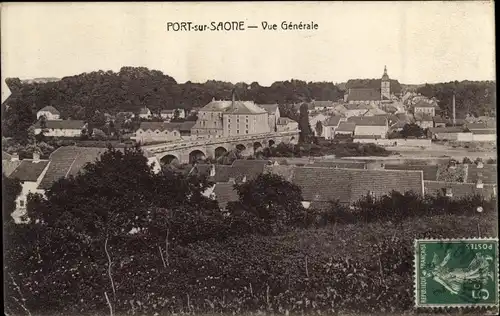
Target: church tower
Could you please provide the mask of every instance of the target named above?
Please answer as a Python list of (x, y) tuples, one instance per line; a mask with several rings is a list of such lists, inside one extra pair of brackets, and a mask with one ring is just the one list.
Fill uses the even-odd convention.
[(390, 90), (390, 79), (387, 73), (387, 69), (385, 65), (384, 67), (384, 71), (383, 75), (381, 79), (381, 100), (390, 100), (391, 93)]

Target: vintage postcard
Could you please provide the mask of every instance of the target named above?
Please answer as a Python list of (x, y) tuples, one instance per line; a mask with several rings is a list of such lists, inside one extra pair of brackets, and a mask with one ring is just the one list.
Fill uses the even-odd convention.
[(1, 4), (1, 75), (2, 195), (4, 251), (4, 308), (6, 315), (162, 316), (167, 315), (491, 315), (499, 313), (499, 281), (495, 18), (493, 1), (289, 1), (235, 2), (89, 2), (55, 3), (9, 2)]

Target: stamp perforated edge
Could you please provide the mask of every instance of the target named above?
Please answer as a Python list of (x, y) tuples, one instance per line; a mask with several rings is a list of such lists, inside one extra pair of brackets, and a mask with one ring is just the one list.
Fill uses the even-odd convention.
[[(500, 268), (499, 253), (499, 237), (465, 237), (463, 238), (414, 238), (414, 245), (413, 276), (414, 280), (413, 284), (414, 290), (414, 309), (424, 310), (427, 309), (434, 310), (455, 308), (460, 309), (470, 309), (490, 311), (495, 314), (498, 312), (500, 291), (499, 272), (500, 274), (499, 266)], [(419, 242), (430, 242), (434, 241), (439, 242), (449, 242), (472, 241), (476, 240), (481, 241), (491, 241), (495, 242), (497, 256), (495, 262), (496, 262), (497, 288), (497, 295), (495, 303), (483, 304), (433, 304), (419, 305), (418, 298), (418, 280), (417, 276), (418, 258), (418, 246)], [(491, 310), (492, 307), (497, 308), (496, 312)]]

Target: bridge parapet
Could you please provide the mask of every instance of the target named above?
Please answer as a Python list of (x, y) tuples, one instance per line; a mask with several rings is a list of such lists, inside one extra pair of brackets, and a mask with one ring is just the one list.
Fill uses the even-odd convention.
[(143, 148), (152, 153), (160, 153), (175, 150), (179, 150), (186, 149), (192, 147), (207, 146), (219, 144), (231, 143), (240, 142), (244, 142), (274, 138), (292, 137), (297, 135), (299, 131), (286, 131), (282, 132), (259, 134), (246, 135), (220, 138), (216, 138), (200, 139), (180, 141), (176, 142), (152, 145), (148, 146), (143, 146)]

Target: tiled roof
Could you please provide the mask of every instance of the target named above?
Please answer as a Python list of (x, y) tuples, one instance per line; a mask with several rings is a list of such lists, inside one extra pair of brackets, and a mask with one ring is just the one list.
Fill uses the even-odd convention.
[(440, 116), (434, 116), (433, 119), (434, 122), (437, 123), (446, 123), (447, 121), (447, 120)]
[(248, 180), (252, 179), (256, 177), (260, 174), (264, 172), (265, 167), (269, 164), (269, 160), (250, 160), (238, 159), (233, 162), (231, 166), (236, 169), (238, 174), (245, 175)]
[(2, 160), (10, 160), (12, 157), (13, 156), (8, 153), (4, 151), (2, 151)]
[(314, 167), (333, 168), (354, 169), (365, 169), (365, 165), (367, 165), (363, 162), (337, 162), (319, 161), (315, 161), (311, 164), (307, 165), (307, 167)]
[(470, 183), (450, 182), (438, 181), (424, 181), (425, 193), (434, 196), (438, 195), (440, 193), (445, 196), (447, 188), (451, 188), (452, 194), (452, 198), (460, 198), (477, 194), (482, 196), (486, 199), (489, 199), (493, 196), (497, 195), (496, 191), (497, 189), (496, 185), (490, 184), (484, 184), (482, 188), (477, 188), (475, 183)]
[(341, 119), (341, 117), (339, 116), (332, 116), (326, 120), (323, 125), (326, 126), (338, 126)]
[[(87, 163), (94, 162), (103, 153), (108, 149), (106, 148), (82, 147), (70, 146), (63, 146), (54, 151), (49, 157), (50, 161), (47, 171), (39, 186), (40, 189), (47, 189), (51, 187), (53, 183), (61, 178), (64, 178), (70, 175), (75, 176)], [(118, 148), (115, 150), (124, 150)]]
[(496, 130), (495, 129), (483, 130), (470, 129), (470, 133), (471, 132), (474, 134), (479, 135), (496, 134)]
[(186, 121), (182, 122), (172, 122), (164, 123), (165, 128), (172, 130), (176, 129), (180, 131), (181, 132), (190, 132), (191, 128), (196, 124), (196, 121)]
[(237, 114), (260, 114), (267, 113), (267, 111), (250, 101), (236, 101), (233, 103), (235, 104), (230, 107), (226, 109), (224, 113)]
[(314, 107), (329, 107), (333, 105), (333, 101), (317, 101), (315, 100), (311, 102)]
[(385, 126), (388, 124), (386, 118), (381, 116), (377, 116), (361, 117), (360, 117), (355, 116), (347, 118), (348, 122), (354, 123), (357, 126)]
[(61, 113), (54, 107), (52, 106), (46, 106), (40, 110), (38, 111), (40, 112), (42, 111), (49, 112), (49, 113), (57, 115)]
[(434, 128), (429, 128), (430, 132), (435, 133), (459, 133), (464, 132), (464, 128), (462, 127), (438, 127)]
[(149, 130), (154, 131), (159, 130), (157, 131), (162, 131), (166, 130), (171, 131), (177, 129), (171, 126), (167, 125), (169, 123), (161, 122), (141, 122), (139, 129), (141, 129), (145, 131)]
[(270, 173), (278, 175), (285, 179), (285, 180), (290, 182), (293, 180), (295, 169), (296, 171), (296, 166), (292, 165), (274, 165), (270, 166), (266, 166), (264, 172), (266, 173)]
[(412, 107), (427, 108), (436, 108), (436, 105), (426, 102), (422, 100), (418, 102)]
[(350, 89), (347, 100), (350, 101), (376, 101), (381, 100), (381, 92), (375, 89), (365, 88), (352, 88), (354, 89)]
[[(46, 128), (49, 129), (81, 129), (85, 126), (85, 122), (82, 120), (46, 120)], [(40, 121), (39, 121), (35, 123), (34, 127), (36, 128), (40, 128)]]
[(470, 123), (467, 123), (467, 128), (471, 129), (496, 129), (496, 124), (497, 123), (489, 121), (491, 122)]
[(413, 191), (418, 194), (423, 194), (423, 189), (422, 185), (423, 181), (422, 172), (416, 171), (374, 170), (342, 169), (299, 167), (294, 171), (293, 182), (300, 187), (302, 191), (303, 199), (307, 201), (321, 201), (326, 202), (332, 200), (338, 200), (342, 203), (352, 203), (367, 195), (370, 191), (376, 196), (381, 196), (389, 193), (393, 190), (403, 193), (409, 191)]
[(483, 164), (483, 168), (478, 168), (476, 164), (469, 164), (468, 167), (467, 183), (476, 183), (477, 179), (482, 179), (483, 183), (490, 184), (497, 184), (497, 164)]
[(289, 123), (293, 123), (293, 122), (297, 123), (297, 122), (287, 117), (280, 117), (277, 122), (278, 125), (287, 125)]
[(12, 161), (10, 160), (2, 160), (2, 172), (7, 176), (8, 176), (21, 164), (21, 160)]
[(257, 105), (265, 110), (270, 114), (275, 114), (277, 109), (278, 109), (278, 104), (257, 104)]
[(419, 170), (423, 171), (423, 179), (426, 180), (430, 180), (434, 181), (437, 180), (437, 176), (438, 166), (436, 165), (417, 165), (397, 164), (389, 165), (385, 164), (385, 169), (390, 170)]
[(239, 200), (239, 197), (236, 190), (234, 188), (234, 184), (232, 183), (217, 183), (214, 188), (215, 199), (216, 199), (219, 205), (219, 207), (224, 208), (227, 206), (228, 202), (234, 202)]
[(346, 104), (345, 108), (347, 109), (345, 110), (365, 110), (367, 111), (373, 108), (366, 104)]
[(356, 125), (356, 124), (348, 122), (340, 122), (339, 127), (334, 131), (337, 132), (354, 132)]
[(41, 160), (37, 162), (33, 162), (33, 160), (29, 159), (25, 159), (21, 161), (21, 164), (8, 176), (11, 178), (17, 178), (21, 181), (27, 181), (36, 182), (42, 173), (49, 163), (49, 160)]

